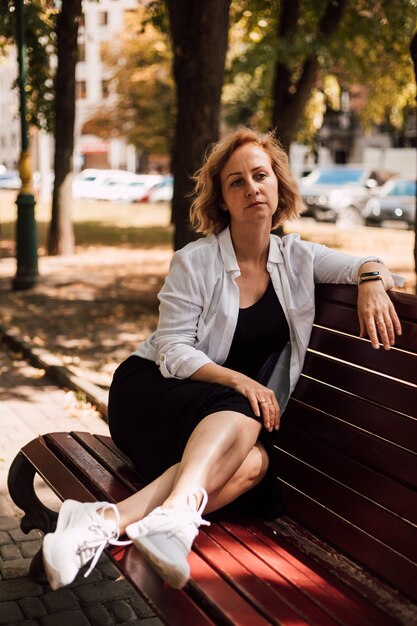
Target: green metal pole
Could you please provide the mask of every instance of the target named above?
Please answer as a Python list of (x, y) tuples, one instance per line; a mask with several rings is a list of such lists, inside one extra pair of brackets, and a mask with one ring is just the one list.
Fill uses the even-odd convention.
[(18, 81), (20, 97), (21, 145), (21, 152), (19, 164), (19, 171), (22, 182), (22, 186), (16, 200), (17, 208), (16, 235), (16, 257), (17, 265), (16, 274), (11, 285), (14, 290), (21, 290), (31, 288), (37, 283), (39, 275), (38, 270), (37, 235), (35, 217), (35, 200), (32, 187), (32, 171), (29, 150), (25, 86), (26, 78), (26, 51), (24, 27), (24, 11), (23, 0), (15, 0), (17, 46), (18, 54)]

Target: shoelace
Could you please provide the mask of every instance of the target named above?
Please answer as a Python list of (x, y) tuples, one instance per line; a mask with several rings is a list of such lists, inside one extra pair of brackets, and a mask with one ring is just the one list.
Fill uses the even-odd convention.
[(87, 578), (96, 565), (102, 553), (108, 545), (122, 546), (131, 544), (131, 540), (125, 541), (118, 541), (118, 533), (116, 530), (110, 531), (106, 528), (104, 517), (104, 512), (108, 509), (112, 510), (116, 518), (116, 526), (119, 527), (119, 515), (117, 509), (114, 505), (110, 504), (102, 509), (101, 514), (101, 519), (98, 523), (92, 524), (88, 529), (98, 537), (87, 540), (78, 546), (77, 553), (83, 566), (92, 558), (90, 566), (84, 575)]
[[(174, 529), (166, 531), (168, 536), (172, 536), (177, 535), (178, 531), (192, 524), (196, 527), (196, 534), (198, 526), (210, 526), (210, 522), (202, 518), (202, 513), (207, 503), (208, 499), (207, 493), (203, 488), (199, 487), (190, 493), (187, 499), (188, 503), (193, 496), (195, 496), (200, 492), (202, 495), (202, 500), (197, 510), (188, 505), (186, 509), (174, 508), (179, 519)], [(166, 521), (172, 519), (173, 508), (169, 507), (165, 508), (159, 507), (153, 512), (152, 517), (142, 519), (139, 527), (140, 535), (147, 535), (151, 529), (154, 534), (164, 528)], [(160, 517), (160, 523), (155, 525), (155, 516)]]

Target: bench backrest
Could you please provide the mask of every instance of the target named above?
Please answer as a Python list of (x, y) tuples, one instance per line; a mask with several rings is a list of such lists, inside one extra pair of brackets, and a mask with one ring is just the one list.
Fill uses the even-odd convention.
[(285, 413), (281, 428), (276, 437), (277, 471), (287, 513), (315, 533), (373, 571), (416, 600), (417, 592), (417, 297), (395, 292), (390, 294), (403, 325), (403, 333), (391, 351), (371, 349), (369, 341), (358, 338), (359, 328), (356, 311), (357, 288), (348, 286), (322, 285), (317, 288), (315, 322), (302, 375)]

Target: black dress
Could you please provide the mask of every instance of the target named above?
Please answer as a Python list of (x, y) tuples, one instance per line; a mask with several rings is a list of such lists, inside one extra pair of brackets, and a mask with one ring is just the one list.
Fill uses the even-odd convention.
[[(230, 410), (242, 413), (256, 420), (261, 421), (254, 413), (248, 400), (233, 389), (214, 383), (201, 382), (187, 379), (164, 378), (156, 364), (152, 361), (133, 355), (121, 364), (115, 372), (109, 395), (108, 417), (110, 432), (115, 443), (132, 460), (140, 475), (146, 483), (150, 482), (171, 466), (180, 461), (186, 444), (193, 430), (204, 417), (218, 411)], [(272, 355), (280, 352), (289, 340), (289, 331), (284, 313), (271, 283), (263, 295), (252, 307), (239, 310), (237, 326), (227, 360), (223, 365), (265, 383), (268, 375), (264, 367)], [(260, 437), (268, 453), (271, 443), (268, 431), (263, 427)]]

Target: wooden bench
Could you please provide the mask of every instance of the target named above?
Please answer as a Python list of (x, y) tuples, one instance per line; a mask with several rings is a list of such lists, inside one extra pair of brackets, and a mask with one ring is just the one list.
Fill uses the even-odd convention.
[[(194, 626), (214, 624), (257, 625), (379, 626), (417, 623), (417, 296), (391, 292), (404, 329), (392, 351), (372, 350), (368, 341), (357, 338), (356, 287), (326, 285), (318, 287), (316, 320), (302, 376), (286, 411), (281, 429), (275, 436), (278, 473), (286, 514), (269, 524), (256, 519), (219, 519), (201, 530), (190, 557), (192, 577), (185, 589), (177, 592), (161, 582), (134, 547), (108, 549), (116, 564), (167, 625)], [(20, 526), (26, 532), (35, 527), (47, 532), (53, 529), (57, 516), (38, 501), (32, 487), (35, 472), (63, 499), (118, 501), (141, 487), (135, 471), (108, 437), (76, 432), (47, 434), (26, 445), (14, 460), (9, 476), (9, 489), (14, 502), (26, 512)], [(33, 572), (41, 559), (35, 557)]]

